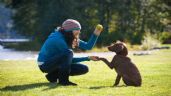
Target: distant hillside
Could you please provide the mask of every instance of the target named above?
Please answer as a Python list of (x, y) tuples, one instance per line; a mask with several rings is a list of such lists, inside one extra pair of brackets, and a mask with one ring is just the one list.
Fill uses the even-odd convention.
[(0, 38), (18, 38), (22, 37), (20, 38), (24, 37), (16, 33), (16, 31), (11, 29), (12, 25), (13, 27), (12, 22), (13, 24), (12, 15), (12, 10), (10, 8), (6, 8), (4, 4), (0, 3)]
[(0, 33), (3, 33), (7, 31), (8, 30), (7, 25), (8, 23), (12, 23), (11, 16), (12, 16), (12, 12), (9, 8), (5, 8), (5, 5), (4, 4), (0, 4)]

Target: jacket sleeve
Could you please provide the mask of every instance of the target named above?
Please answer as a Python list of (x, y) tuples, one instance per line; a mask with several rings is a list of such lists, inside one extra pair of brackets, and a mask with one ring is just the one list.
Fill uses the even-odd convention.
[(75, 63), (85, 61), (89, 61), (91, 60), (87, 57), (74, 57), (72, 61), (72, 63)]
[(87, 42), (80, 40), (79, 43), (79, 48), (86, 50), (91, 50), (94, 46), (98, 38), (99, 37), (94, 34), (92, 34), (92, 35), (88, 42)]

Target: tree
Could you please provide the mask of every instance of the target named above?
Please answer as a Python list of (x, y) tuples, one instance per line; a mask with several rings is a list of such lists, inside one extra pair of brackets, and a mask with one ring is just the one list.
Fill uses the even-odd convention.
[(79, 0), (50, 0), (52, 1), (46, 0), (3, 0), (6, 4), (12, 6), (10, 7), (16, 11), (13, 18), (15, 25), (15, 29), (20, 33), (33, 38), (33, 44), (39, 48), (47, 37), (56, 27), (61, 25), (63, 21), (69, 18), (77, 19), (81, 23), (82, 27), (82, 32), (81, 37), (83, 40), (87, 40), (97, 24), (99, 23), (104, 26), (104, 31), (99, 38), (98, 43), (97, 41), (99, 47), (106, 45), (108, 45), (114, 41), (119, 40), (131, 42), (131, 44), (140, 43), (143, 36), (146, 31), (150, 32), (155, 34), (163, 31), (164, 27), (166, 26), (163, 22), (165, 19), (170, 20), (170, 13), (171, 13), (169, 8), (170, 4), (168, 0), (83, 0), (85, 1)]

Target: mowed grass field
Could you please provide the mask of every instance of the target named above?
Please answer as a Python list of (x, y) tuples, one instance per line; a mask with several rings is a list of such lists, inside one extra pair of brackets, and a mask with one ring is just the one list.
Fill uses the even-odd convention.
[[(137, 56), (129, 55), (129, 56), (139, 69), (141, 73), (143, 82), (141, 87), (127, 87), (123, 85), (125, 84), (121, 81), (118, 87), (112, 87), (113, 84), (116, 76), (116, 74), (114, 70), (110, 70), (104, 63), (100, 61), (94, 62), (93, 61), (87, 62), (81, 62), (88, 65), (89, 67), (89, 71), (86, 75), (76, 76), (70, 77), (70, 80), (78, 84), (78, 86), (58, 86), (60, 85), (54, 83), (50, 83), (45, 79), (44, 74), (40, 71), (39, 70), (37, 66), (36, 61), (32, 60), (26, 61), (28, 60), (6, 61), (0, 61), (0, 96), (171, 96), (171, 49), (167, 50), (152, 51), (151, 55)], [(109, 56), (108, 59), (111, 60), (113, 56)]]

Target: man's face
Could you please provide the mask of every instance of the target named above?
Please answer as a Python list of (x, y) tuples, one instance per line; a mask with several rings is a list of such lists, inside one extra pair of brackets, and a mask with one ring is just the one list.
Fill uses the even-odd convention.
[(74, 48), (78, 46), (79, 46), (79, 40), (80, 30), (73, 30), (73, 34), (75, 38), (73, 41), (72, 48)]
[(80, 34), (80, 30), (73, 30), (74, 37), (78, 39)]

